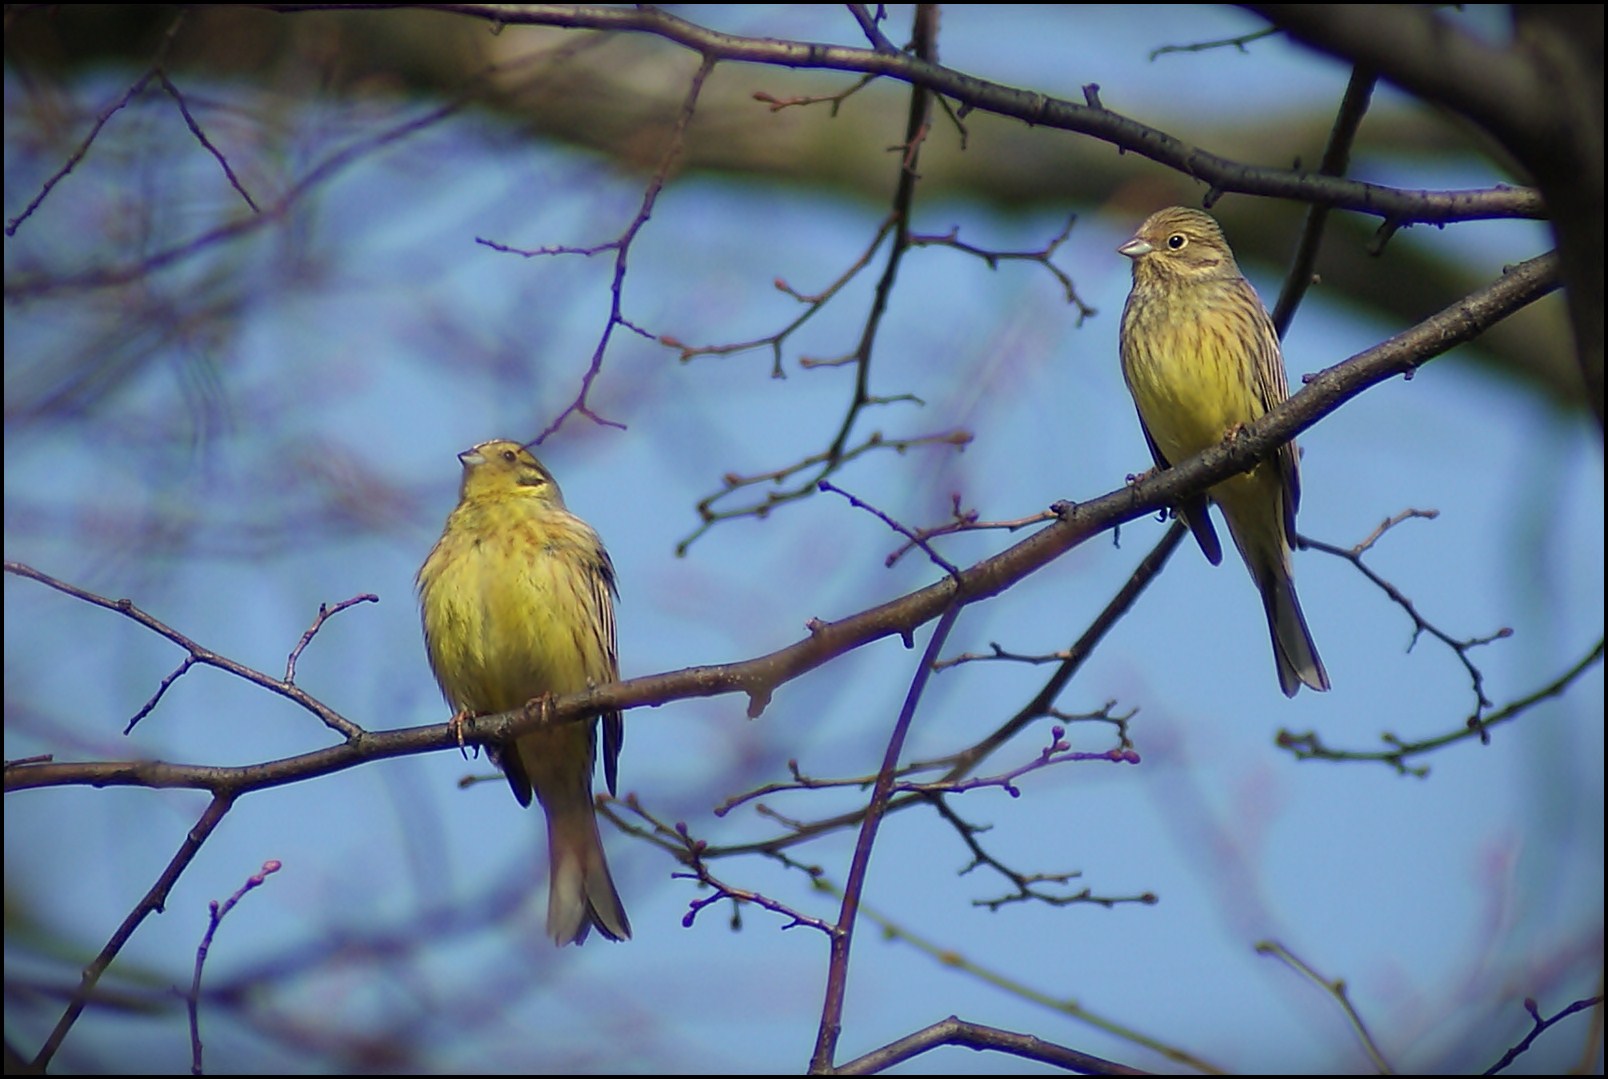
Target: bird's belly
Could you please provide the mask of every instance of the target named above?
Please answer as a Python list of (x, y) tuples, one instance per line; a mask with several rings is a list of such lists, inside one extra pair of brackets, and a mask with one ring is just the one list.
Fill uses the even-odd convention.
[(1129, 386), (1146, 428), (1167, 462), (1174, 465), (1220, 442), (1231, 428), (1250, 422), (1258, 413), (1251, 398), (1248, 379), (1242, 364), (1217, 362), (1197, 352), (1184, 362), (1132, 362), (1127, 371)]
[(585, 689), (589, 683), (610, 680), (603, 672), (591, 670), (586, 657), (596, 652), (576, 635), (589, 620), (574, 617), (575, 604), (587, 600), (586, 584), (559, 559), (542, 556), (526, 561), (520, 573), (508, 574), (509, 560), (474, 552), (455, 561), (454, 571), (440, 582), (446, 596), (446, 617), (459, 631), (449, 636), (460, 643), (458, 655), (449, 659), (458, 706), (484, 713), (511, 710), (544, 693), (560, 695)]

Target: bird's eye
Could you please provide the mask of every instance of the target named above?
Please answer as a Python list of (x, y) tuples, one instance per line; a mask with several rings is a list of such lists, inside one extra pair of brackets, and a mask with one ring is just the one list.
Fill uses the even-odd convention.
[(517, 460), (517, 454), (511, 450), (505, 450), (502, 454), (503, 459), (511, 464)]
[(1172, 234), (1166, 241), (1169, 248), (1176, 251), (1181, 249), (1187, 245), (1188, 241), (1186, 236), (1182, 234)]

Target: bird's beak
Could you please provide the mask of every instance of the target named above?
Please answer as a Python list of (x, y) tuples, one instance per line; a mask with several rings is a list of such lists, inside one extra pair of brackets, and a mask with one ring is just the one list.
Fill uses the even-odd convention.
[(1144, 255), (1151, 253), (1154, 249), (1150, 243), (1136, 235), (1117, 248), (1117, 252), (1127, 257), (1136, 259)]
[(485, 463), (485, 458), (476, 449), (472, 448), (457, 455), (458, 459), (466, 468), (475, 466)]

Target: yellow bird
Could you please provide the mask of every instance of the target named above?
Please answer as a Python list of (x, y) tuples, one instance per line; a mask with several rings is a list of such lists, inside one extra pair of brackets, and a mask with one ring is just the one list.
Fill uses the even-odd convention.
[[(425, 643), (431, 667), (455, 718), (515, 710), (533, 700), (575, 692), (619, 679), (613, 601), (617, 594), (613, 565), (596, 531), (567, 509), (553, 476), (527, 449), (513, 441), (493, 439), (457, 455), (464, 466), (459, 501), (417, 576)], [(533, 789), (546, 815), (550, 866), (547, 931), (557, 944), (582, 943), (592, 927), (611, 940), (629, 939), (630, 927), (607, 864), (595, 816), (592, 789), (598, 723), (597, 718), (535, 730), (491, 751), (521, 805), (529, 806)], [(619, 712), (602, 713), (604, 774), (613, 794), (624, 727)]]
[[(1173, 206), (1153, 213), (1118, 251), (1132, 260), (1133, 285), (1122, 315), (1120, 334), (1121, 367), (1157, 468), (1166, 468), (1220, 443), (1228, 433), (1259, 418), (1289, 396), (1278, 334), (1254, 289), (1243, 276), (1216, 220), (1201, 211)], [(1302, 684), (1324, 691), (1331, 685), (1303, 617), (1294, 587), (1290, 555), (1296, 540), (1295, 520), (1299, 497), (1299, 459), (1293, 442), (1285, 444), (1249, 472), (1230, 477), (1178, 508), (1210, 563), (1219, 564), (1223, 553), (1205, 506), (1207, 497), (1221, 509), (1229, 532), (1262, 596), (1282, 692), (1293, 697)]]

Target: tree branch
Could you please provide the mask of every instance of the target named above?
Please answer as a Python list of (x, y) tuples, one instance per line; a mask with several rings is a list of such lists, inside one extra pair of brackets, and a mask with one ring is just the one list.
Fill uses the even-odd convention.
[[(1558, 260), (1550, 253), (1513, 267), (1499, 280), (1399, 334), (1311, 378), (1305, 389), (1230, 439), (1178, 465), (1081, 505), (1062, 504), (1060, 519), (1003, 551), (914, 592), (834, 622), (813, 620), (809, 636), (776, 652), (743, 661), (651, 675), (560, 697), (547, 717), (517, 711), (467, 721), (464, 735), (472, 741), (502, 740), (549, 722), (578, 722), (603, 712), (736, 692), (748, 694), (750, 717), (759, 716), (776, 688), (844, 653), (893, 634), (906, 638), (952, 605), (968, 605), (999, 594), (1096, 534), (1164, 508), (1243, 470), (1371, 386), (1397, 375), (1407, 374), (1558, 287)], [(367, 760), (459, 746), (457, 731), (444, 723), (405, 730), (356, 734), (340, 745), (266, 764), (229, 768), (147, 762), (21, 763), (6, 768), (5, 790), (67, 785), (195, 787), (220, 793), (276, 785), (349, 768)], [(37, 570), (6, 562), (5, 572), (45, 579)]]

